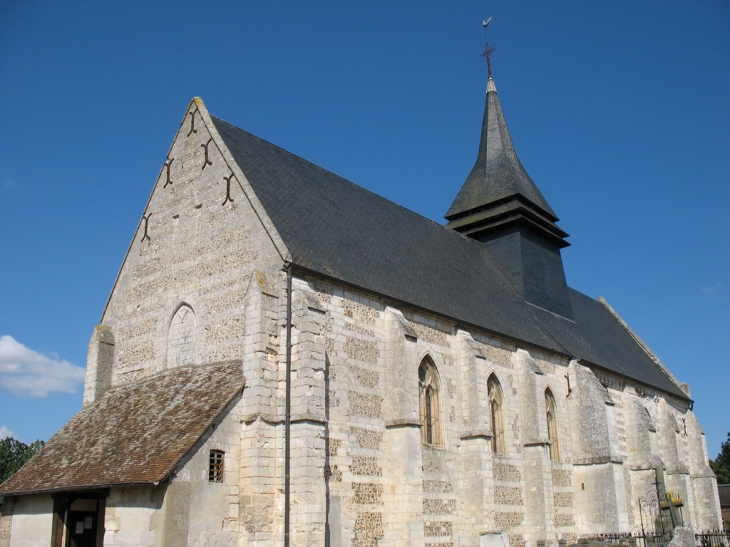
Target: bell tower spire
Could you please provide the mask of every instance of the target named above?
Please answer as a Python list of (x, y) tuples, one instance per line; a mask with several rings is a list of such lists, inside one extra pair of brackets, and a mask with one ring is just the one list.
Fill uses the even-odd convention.
[(559, 219), (518, 159), (504, 116), (492, 76), (491, 55), (495, 50), (486, 39), (486, 28), (492, 18), (484, 22), (486, 46), (482, 56), (486, 57), (488, 74), (486, 100), (479, 147), (475, 163), (446, 215), (448, 227), (484, 243), (528, 302), (570, 319), (572, 315), (560, 250), (570, 244), (564, 239), (569, 235), (556, 224)]

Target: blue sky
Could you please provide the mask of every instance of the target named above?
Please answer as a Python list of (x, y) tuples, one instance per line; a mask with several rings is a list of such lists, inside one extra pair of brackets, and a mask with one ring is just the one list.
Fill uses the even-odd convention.
[(730, 216), (727, 211), (730, 195), (730, 4), (724, 1), (575, 1), (555, 2), (427, 1), (319, 2), (5, 2), (0, 7), (0, 337), (0, 436), (12, 433), (25, 442), (48, 438), (80, 408), (86, 348), (189, 99), (201, 95), (210, 112), (440, 223), (473, 163), (477, 149), (486, 82), (482, 20), (492, 15), (493, 71), (503, 109), (520, 159), (571, 235), (563, 255), (569, 284), (593, 297), (604, 296), (682, 382), (690, 383), (697, 413), (706, 432), (710, 456), (714, 458), (730, 427)]

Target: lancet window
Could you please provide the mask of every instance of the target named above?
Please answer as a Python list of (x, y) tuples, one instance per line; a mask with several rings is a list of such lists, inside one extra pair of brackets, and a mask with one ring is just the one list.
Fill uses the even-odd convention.
[(558, 425), (557, 412), (555, 400), (550, 389), (548, 387), (545, 392), (545, 401), (547, 428), (551, 460), (555, 461), (559, 461), (560, 457), (560, 453), (558, 433)]
[(422, 360), (418, 370), (420, 393), (420, 407), (421, 429), (422, 442), (427, 445), (431, 446), (439, 444), (441, 439), (439, 416), (440, 411), (439, 396), (438, 376), (436, 368), (432, 360), (428, 356)]
[(505, 433), (503, 413), (503, 396), (501, 386), (496, 376), (497, 375), (491, 374), (488, 380), (488, 395), (492, 433), (492, 439), (491, 441), (493, 453), (505, 453)]

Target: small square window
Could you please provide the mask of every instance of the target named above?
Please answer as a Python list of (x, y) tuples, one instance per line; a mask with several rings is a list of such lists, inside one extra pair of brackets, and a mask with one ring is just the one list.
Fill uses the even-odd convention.
[(223, 483), (224, 461), (224, 452), (219, 450), (211, 450), (209, 460), (209, 482)]

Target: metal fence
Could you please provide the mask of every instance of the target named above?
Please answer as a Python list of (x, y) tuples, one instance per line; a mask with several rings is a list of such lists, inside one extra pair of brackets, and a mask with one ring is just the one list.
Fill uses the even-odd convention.
[[(633, 534), (621, 534), (611, 533), (591, 535), (587, 537), (579, 538), (578, 542), (579, 546), (592, 547), (606, 546), (641, 547), (667, 547), (672, 539), (671, 533), (645, 533), (637, 532)], [(705, 547), (721, 547), (714, 545)]]
[[(580, 547), (618, 546), (627, 547), (668, 547), (673, 535), (669, 529), (666, 533), (645, 533), (637, 532), (633, 534), (602, 534), (592, 535), (588, 537), (579, 538), (577, 542)], [(696, 547), (730, 547), (730, 531), (714, 531), (712, 532), (699, 532), (695, 534), (695, 539)]]
[(696, 542), (697, 547), (730, 547), (730, 531), (726, 531), (724, 532), (703, 532), (695, 534)]

